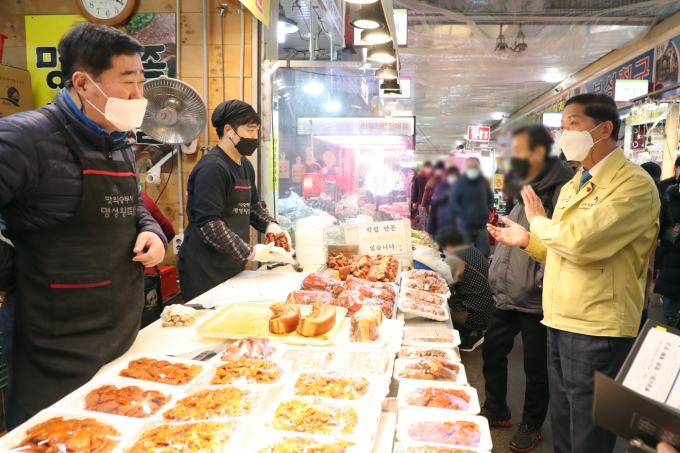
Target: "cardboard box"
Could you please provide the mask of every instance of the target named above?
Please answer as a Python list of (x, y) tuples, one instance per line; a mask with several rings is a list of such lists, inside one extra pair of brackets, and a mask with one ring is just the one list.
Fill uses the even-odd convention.
[(0, 119), (16, 113), (34, 109), (30, 75), (28, 71), (6, 65), (0, 65)]

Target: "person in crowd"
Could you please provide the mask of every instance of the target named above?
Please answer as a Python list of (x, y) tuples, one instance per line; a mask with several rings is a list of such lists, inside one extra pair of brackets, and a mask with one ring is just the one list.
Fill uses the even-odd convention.
[[(144, 282), (145, 294), (141, 328), (145, 327), (159, 319), (163, 310), (163, 303), (158, 268), (155, 266), (146, 268)], [(144, 206), (161, 228), (168, 244), (170, 244), (175, 236), (174, 228), (171, 223), (163, 214), (156, 204), (145, 192), (141, 192), (140, 194), (144, 202)]]
[[(409, 189), (409, 193), (412, 193), (415, 181), (417, 175), (415, 170), (410, 170), (407, 176), (407, 183), (406, 185)], [(413, 204), (410, 210), (410, 214), (411, 228), (416, 230), (417, 226), (417, 203), (414, 208)]]
[[(658, 241), (655, 241), (654, 248), (649, 262), (645, 290), (645, 300), (641, 318), (641, 329), (648, 318), (648, 308), (651, 301), (652, 285), (654, 279), (655, 259), (656, 255), (666, 255), (673, 252), (675, 240), (675, 235), (673, 219), (668, 200), (663, 194), (659, 193), (660, 203), (660, 216), (659, 220), (660, 226)], [(650, 176), (658, 188), (662, 171), (660, 166), (653, 162), (647, 162), (640, 165)]]
[(431, 200), (431, 209), (434, 213), (433, 217), (436, 221), (431, 220), (428, 226), (428, 232), (434, 240), (437, 230), (443, 226), (448, 225), (452, 225), (456, 217), (452, 204), (450, 203), (452, 190), (455, 183), (460, 178), (460, 172), (456, 166), (450, 166), (447, 171), (446, 176), (441, 183), (437, 185)]
[(452, 226), (444, 226), (437, 231), (436, 242), (446, 254), (445, 261), (450, 268), (453, 279), (449, 304), (452, 321), (455, 329), (459, 331), (461, 338), (460, 350), (464, 352), (472, 352), (484, 342), (484, 331), (487, 327), (494, 302), (489, 285), (488, 276), (488, 263), (486, 257), (476, 248), (472, 247), (467, 244), (461, 231)]
[(670, 187), (670, 186), (678, 184), (680, 181), (680, 157), (677, 157), (675, 161), (674, 168), (674, 174), (669, 178), (665, 179), (659, 183), (659, 187), (660, 193), (665, 194)]
[(220, 104), (214, 110), (211, 120), (219, 138), (218, 144), (199, 161), (189, 175), (187, 213), (190, 220), (185, 233), (185, 240), (180, 248), (178, 268), (180, 276), (180, 286), (185, 300), (190, 301), (245, 270), (247, 261), (254, 260), (265, 262), (275, 259), (277, 254), (271, 252), (274, 243), (250, 245), (250, 226), (263, 233), (285, 234), (290, 245), (290, 237), (276, 222), (267, 210), (258, 193), (254, 168), (248, 157), (253, 155), (259, 145), (258, 136), (261, 120), (251, 105), (239, 100), (231, 100)]
[[(676, 327), (680, 318), (680, 277), (680, 241), (675, 241), (672, 250), (663, 252), (663, 266), (655, 284), (654, 293), (660, 294), (663, 307), (664, 317), (666, 324), (670, 326)], [(675, 225), (674, 237), (677, 237), (677, 231), (680, 227), (677, 221), (680, 220), (680, 185), (676, 183), (667, 189), (666, 196), (672, 219)]]
[(537, 261), (546, 263), (543, 290), (543, 322), (548, 328), (548, 365), (554, 452), (612, 453), (617, 437), (592, 421), (594, 374), (596, 370), (614, 379), (632, 347), (638, 332), (644, 300), (647, 266), (659, 229), (660, 200), (654, 182), (642, 168), (628, 161), (617, 144), (621, 123), (616, 104), (608, 95), (587, 93), (572, 97), (566, 103), (562, 118), (562, 134), (559, 143), (568, 160), (582, 162), (582, 168), (562, 190), (552, 219), (548, 218), (543, 203), (529, 185), (521, 192), (530, 229), (504, 218), (505, 228), (488, 225), (489, 232), (503, 245), (520, 247)]
[(421, 204), (427, 214), (426, 219), (427, 220), (423, 228), (424, 230), (429, 232), (430, 228), (428, 227), (433, 223), (436, 229), (437, 224), (437, 214), (436, 209), (433, 213), (431, 202), (435, 189), (438, 185), (444, 181), (445, 177), (444, 173), (445, 171), (445, 162), (439, 161), (434, 166), (431, 178), (428, 181), (425, 187), (422, 202)]
[[(497, 302), (491, 314), (482, 349), (486, 399), (480, 414), (488, 419), (491, 426), (512, 427), (513, 419), (507, 403), (508, 354), (513, 350), (515, 337), (521, 332), (526, 383), (523, 415), (516, 432), (510, 443), (510, 449), (522, 452), (532, 450), (544, 436), (542, 427), (548, 412), (549, 400), (547, 357), (547, 328), (543, 324), (542, 293), (544, 265), (535, 261), (520, 249), (498, 243), (489, 272), (489, 283)], [(550, 156), (553, 140), (548, 129), (542, 125), (530, 125), (513, 131), (511, 167), (516, 179), (531, 186), (545, 208), (547, 217), (551, 218), (558, 201), (561, 188), (573, 177), (574, 173), (564, 167), (557, 157)], [(529, 228), (524, 204), (520, 195), (507, 218), (525, 228)]]
[(481, 173), (479, 158), (471, 157), (466, 160), (464, 175), (455, 184), (453, 188), (452, 201), (457, 215), (457, 225), (464, 235), (467, 242), (473, 244), (488, 258), (490, 254), (490, 246), (488, 233), (485, 226), (493, 209), (494, 197), (491, 187)]
[(419, 230), (423, 230), (426, 220), (426, 214), (422, 205), (422, 201), (427, 183), (432, 174), (432, 162), (426, 161), (423, 165), (420, 171), (413, 181), (411, 188), (411, 197), (412, 209), (415, 209), (417, 214), (416, 229)]
[(12, 429), (89, 381), (103, 365), (119, 357), (130, 348), (139, 331), (143, 301), (143, 268), (156, 265), (163, 259), (167, 244), (159, 225), (146, 210), (140, 194), (130, 131), (141, 126), (146, 104), (142, 97), (144, 71), (140, 54), (145, 48), (131, 37), (116, 29), (85, 22), (77, 25), (62, 37), (58, 46), (65, 89), (57, 93), (54, 103), (40, 109), (12, 115), (0, 120), (0, 212), (6, 228), (3, 232), (15, 247), (11, 250), (2, 245), (0, 253), (13, 252), (13, 263), (0, 258), (5, 265), (14, 267), (15, 282), (0, 310), (5, 348), (12, 349), (9, 364), (11, 380), (6, 406), (8, 427)]

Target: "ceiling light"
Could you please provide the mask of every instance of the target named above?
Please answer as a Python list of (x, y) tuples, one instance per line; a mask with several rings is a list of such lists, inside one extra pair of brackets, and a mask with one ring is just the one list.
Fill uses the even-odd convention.
[(352, 11), (350, 14), (349, 24), (355, 28), (364, 29), (381, 29), (386, 27), (384, 14), (380, 11), (376, 11), (374, 7), (376, 5), (362, 5), (359, 9)]
[(369, 44), (369, 45), (386, 43), (392, 41), (392, 37), (387, 29), (374, 29), (372, 30), (363, 30), (361, 33), (361, 43), (364, 44)]
[(500, 32), (496, 40), (495, 52), (498, 53), (503, 53), (507, 50), (508, 46), (505, 40), (503, 33), (503, 26), (501, 23), (500, 28)]
[(372, 4), (377, 2), (379, 0), (345, 0), (348, 2), (346, 3), (359, 4)]
[(284, 9), (282, 4), (279, 4), (279, 14), (277, 32), (287, 34), (298, 32), (299, 28), (296, 21), (293, 20), (286, 17)]
[(396, 69), (396, 63), (392, 63), (390, 64), (383, 64), (376, 72), (376, 77), (384, 79), (398, 79), (398, 73)]
[(319, 82), (314, 80), (307, 83), (304, 87), (304, 89), (308, 94), (317, 95), (321, 94), (324, 90), (324, 85)]
[(332, 112), (336, 112), (340, 110), (341, 108), (341, 104), (337, 101), (329, 98), (327, 102), (323, 104), (323, 107), (328, 111)]
[(380, 85), (380, 89), (383, 90), (391, 90), (400, 89), (400, 87), (399, 83), (396, 78), (394, 79), (387, 79), (383, 81)]
[(512, 50), (518, 52), (523, 52), (527, 50), (528, 45), (524, 42), (526, 37), (522, 30), (522, 27), (520, 23), (519, 28), (519, 30), (516, 37), (515, 44), (515, 45)]
[(368, 51), (367, 60), (374, 61), (382, 63), (391, 63), (396, 61), (396, 53), (390, 44), (381, 44), (375, 46)]
[(523, 52), (527, 50), (528, 46), (525, 42), (526, 37), (522, 30), (522, 26), (519, 24), (519, 29), (516, 38), (514, 47), (509, 46), (506, 42), (503, 33), (503, 23), (500, 26), (500, 32), (496, 40), (495, 53), (500, 54), (504, 54), (506, 50), (510, 50), (514, 52)]

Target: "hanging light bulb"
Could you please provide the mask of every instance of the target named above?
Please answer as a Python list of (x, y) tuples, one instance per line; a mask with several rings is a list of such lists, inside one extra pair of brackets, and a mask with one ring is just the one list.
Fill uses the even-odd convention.
[(367, 58), (370, 61), (374, 61), (382, 63), (391, 63), (396, 61), (396, 53), (393, 47), (389, 44), (381, 44), (375, 46), (368, 51)]
[(370, 45), (387, 43), (393, 40), (389, 32), (386, 28), (381, 29), (363, 30), (361, 33), (361, 43)]
[(508, 48), (508, 46), (505, 40), (503, 33), (503, 24), (501, 24), (500, 27), (500, 32), (496, 40), (495, 52), (499, 54), (503, 54)]
[(378, 10), (375, 4), (370, 5), (361, 5), (359, 9), (352, 11), (350, 14), (349, 24), (355, 28), (364, 29), (381, 29), (386, 28), (385, 19), (382, 9)]
[(279, 2), (279, 16), (277, 30), (280, 34), (281, 30), (284, 34), (288, 34), (298, 32), (299, 28), (296, 21), (293, 20), (286, 17), (285, 12), (283, 5)]
[(396, 68), (396, 63), (389, 64), (383, 64), (376, 72), (376, 77), (384, 79), (397, 79), (398, 75), (398, 72)]
[(376, 3), (379, 1), (377, 0), (346, 0), (347, 3), (358, 4), (362, 5), (365, 4), (371, 4)]
[(516, 37), (515, 44), (512, 50), (516, 52), (523, 52), (527, 50), (528, 45), (524, 42), (526, 37), (522, 30), (522, 27), (520, 23), (519, 28), (519, 30)]

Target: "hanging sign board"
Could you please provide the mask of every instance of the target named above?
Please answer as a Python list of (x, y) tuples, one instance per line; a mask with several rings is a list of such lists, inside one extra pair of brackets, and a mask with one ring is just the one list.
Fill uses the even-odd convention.
[(497, 190), (503, 190), (504, 184), (504, 175), (502, 174), (494, 174), (494, 189)]
[(645, 80), (636, 80), (616, 79), (614, 90), (614, 100), (617, 102), (628, 102), (632, 99), (648, 94), (649, 90), (649, 83)]
[(468, 134), (467, 139), (470, 141), (481, 141), (488, 142), (490, 135), (490, 127), (474, 126), (468, 126)]
[[(660, 44), (656, 47), (656, 54), (654, 90), (659, 90), (677, 84), (680, 80), (680, 35), (664, 43)], [(663, 99), (680, 94), (680, 89), (675, 89), (661, 94), (659, 97)]]
[(240, 0), (240, 3), (244, 5), (252, 14), (266, 26), (269, 27), (270, 4), (270, 0)]
[(614, 98), (614, 87), (616, 79), (637, 80), (644, 80), (648, 83), (652, 82), (652, 77), (654, 58), (654, 48), (643, 54), (604, 74), (590, 81), (586, 82), (585, 87), (585, 91), (589, 93), (603, 93)]
[(408, 248), (409, 244), (407, 240), (404, 220), (396, 220), (398, 221), (376, 222), (357, 225), (358, 229), (360, 254), (365, 254), (373, 256), (380, 254), (383, 255), (399, 255), (408, 253)]

